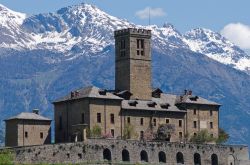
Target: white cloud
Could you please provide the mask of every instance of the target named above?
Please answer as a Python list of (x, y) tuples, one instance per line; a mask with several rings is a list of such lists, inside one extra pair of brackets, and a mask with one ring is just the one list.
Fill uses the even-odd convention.
[(221, 30), (221, 34), (232, 42), (239, 46), (240, 48), (245, 49), (250, 49), (250, 26), (239, 23), (231, 23), (227, 25)]
[(155, 8), (147, 7), (144, 9), (140, 10), (135, 13), (135, 15), (141, 19), (148, 19), (149, 17), (149, 10), (150, 12), (150, 16), (151, 18), (156, 17), (161, 17), (166, 15), (165, 11), (161, 8)]

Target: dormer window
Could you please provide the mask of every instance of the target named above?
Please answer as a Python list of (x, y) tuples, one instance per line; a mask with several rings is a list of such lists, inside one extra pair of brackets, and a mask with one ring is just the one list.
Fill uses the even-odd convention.
[(155, 107), (155, 105), (157, 105), (154, 101), (150, 101), (148, 102), (147, 103), (148, 107)]
[(128, 103), (130, 106), (137, 106), (135, 105), (139, 103), (135, 100), (129, 100)]
[(100, 95), (106, 95), (107, 91), (103, 89), (101, 89), (98, 91)]
[(196, 96), (192, 96), (188, 98), (192, 101), (198, 101), (196, 100), (200, 97)]
[(161, 108), (166, 109), (167, 109), (171, 106), (170, 105), (169, 103), (164, 103), (160, 104)]

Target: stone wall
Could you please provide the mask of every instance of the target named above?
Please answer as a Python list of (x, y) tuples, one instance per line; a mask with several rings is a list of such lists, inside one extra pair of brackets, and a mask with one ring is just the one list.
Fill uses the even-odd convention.
[(198, 160), (203, 165), (211, 165), (211, 156), (218, 158), (218, 165), (238, 165), (246, 163), (249, 163), (248, 147), (244, 146), (216, 145), (205, 145), (185, 144), (177, 143), (155, 142), (128, 141), (122, 140), (106, 139), (89, 139), (85, 142), (57, 144), (46, 145), (25, 147), (14, 148), (15, 160), (18, 163), (39, 163), (43, 162), (50, 163), (66, 163), (95, 162), (103, 162), (104, 158), (113, 160), (111, 162), (122, 162), (122, 160), (129, 160), (130, 163), (140, 163), (142, 159), (151, 164), (159, 164), (159, 160), (169, 165), (173, 165), (177, 164), (176, 155), (183, 155), (184, 164), (189, 165), (194, 164), (194, 155), (196, 155), (196, 162), (198, 155)]

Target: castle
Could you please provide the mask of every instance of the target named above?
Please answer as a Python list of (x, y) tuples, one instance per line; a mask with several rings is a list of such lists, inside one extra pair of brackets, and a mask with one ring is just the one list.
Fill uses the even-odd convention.
[[(221, 105), (198, 96), (194, 95), (191, 90), (185, 90), (182, 95), (164, 94), (160, 88), (152, 88), (151, 81), (151, 31), (144, 29), (127, 28), (129, 29), (118, 30), (114, 32), (115, 40), (115, 89), (111, 90), (101, 89), (95, 86), (91, 86), (72, 91), (67, 95), (54, 101), (55, 141), (56, 144), (44, 145), (46, 141), (40, 141), (32, 144), (32, 138), (25, 143), (13, 143), (9, 141), (20, 141), (19, 134), (13, 138), (6, 136), (6, 145), (13, 146), (24, 146), (14, 148), (16, 162), (39, 163), (44, 161), (49, 163), (66, 162), (76, 163), (83, 162), (87, 162), (91, 160), (103, 160), (129, 162), (133, 163), (140, 162), (148, 162), (154, 164), (162, 163), (173, 164), (207, 164), (216, 165), (220, 164), (235, 165), (249, 163), (248, 148), (245, 146), (232, 146), (209, 144), (204, 145), (188, 143), (191, 138), (196, 136), (201, 130), (206, 130), (211, 138), (217, 138), (219, 135), (219, 109)], [(165, 126), (169, 129), (169, 133), (160, 142), (153, 139), (151, 135), (158, 131), (160, 126)], [(106, 139), (94, 138), (90, 136), (90, 132), (97, 127), (102, 137), (109, 137)], [(36, 125), (41, 126), (41, 122), (36, 124), (37, 119), (45, 118), (37, 114), (39, 116), (28, 114), (34, 118), (26, 120), (32, 121), (30, 125)], [(6, 127), (6, 135), (13, 131), (14, 126), (10, 127)], [(33, 130), (33, 134), (39, 134), (40, 130)], [(127, 130), (128, 127), (133, 128), (133, 133)], [(46, 119), (49, 123), (47, 133), (50, 129), (50, 120)], [(13, 120), (13, 118), (6, 120), (6, 124)], [(50, 133), (45, 134), (50, 137)]]
[(170, 126), (173, 130), (165, 140), (172, 142), (182, 142), (192, 136), (197, 134), (200, 130), (204, 129), (208, 130), (210, 136), (217, 138), (219, 125), (218, 118), (220, 104), (210, 101), (196, 95), (192, 95), (192, 91), (186, 91), (180, 96), (163, 93), (159, 88), (153, 89), (151, 85), (151, 31), (143, 29), (123, 29), (114, 32), (115, 40), (115, 90), (107, 90), (92, 86), (73, 91), (66, 96), (59, 99), (54, 102), (55, 112), (54, 118), (55, 122), (55, 142), (71, 142), (76, 139), (81, 140), (84, 136), (83, 127), (92, 128), (97, 124), (104, 134), (111, 134), (114, 139), (124, 137), (124, 128), (128, 125), (133, 125), (137, 136), (131, 135), (130, 139), (145, 139), (144, 135), (150, 131), (156, 132), (159, 126), (165, 124)]

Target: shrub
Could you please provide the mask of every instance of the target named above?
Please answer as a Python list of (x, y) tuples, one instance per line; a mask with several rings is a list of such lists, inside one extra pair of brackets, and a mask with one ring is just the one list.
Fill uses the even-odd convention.
[(128, 124), (127, 123), (124, 127), (123, 131), (124, 135), (123, 134), (123, 139), (131, 139), (132, 136), (135, 136), (134, 127), (132, 125)]
[(190, 142), (201, 144), (202, 144), (206, 143), (211, 142), (216, 140), (212, 137), (211, 136), (208, 132), (207, 130), (201, 130), (201, 131), (196, 134), (198, 135), (193, 135), (190, 140)]
[(219, 144), (227, 142), (227, 141), (229, 138), (230, 137), (228, 133), (224, 132), (226, 131), (221, 128), (219, 128), (219, 135), (217, 139), (216, 138), (216, 143)]
[(90, 129), (90, 133), (91, 137), (98, 138), (96, 137), (101, 137), (101, 131), (102, 131), (100, 126), (98, 125), (94, 125), (92, 129), (91, 131)]

